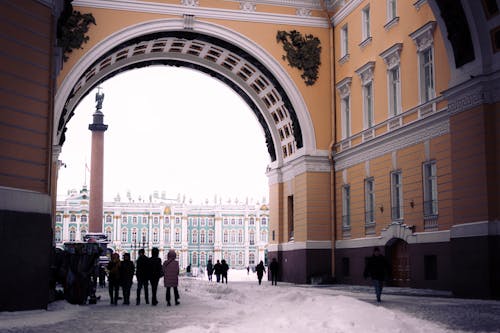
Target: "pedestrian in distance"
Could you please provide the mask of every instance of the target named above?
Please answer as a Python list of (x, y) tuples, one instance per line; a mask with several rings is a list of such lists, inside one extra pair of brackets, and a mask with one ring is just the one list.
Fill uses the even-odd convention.
[(222, 266), (219, 260), (217, 260), (216, 264), (214, 266), (214, 273), (216, 276), (216, 282), (219, 283), (220, 283), (221, 276), (222, 272)]
[(130, 259), (130, 253), (123, 253), (123, 260), (120, 264), (120, 278), (123, 294), (123, 305), (130, 305), (130, 292), (133, 282), (133, 278), (135, 271), (135, 267), (134, 263)]
[(179, 264), (176, 260), (176, 253), (173, 249), (168, 252), (167, 256), (167, 260), (163, 262), (164, 281), (164, 285), (166, 288), (166, 296), (167, 306), (171, 306), (170, 298), (171, 299), (170, 293), (170, 289), (173, 288), (174, 292), (175, 305), (180, 305), (179, 298), (178, 286)]
[(251, 266), (247, 266), (246, 270), (247, 268), (247, 275), (249, 275), (250, 267)]
[(269, 270), (271, 274), (271, 277), (272, 285), (277, 285), (277, 281), (279, 266), (277, 261), (276, 258), (273, 258), (269, 266)]
[(389, 271), (389, 266), (387, 261), (385, 257), (381, 253), (378, 247), (374, 247), (372, 255), (367, 261), (364, 271), (364, 275), (365, 279), (369, 277), (372, 279), (375, 291), (377, 302), (381, 302), (381, 296), (384, 282), (386, 275)]
[(111, 256), (111, 260), (107, 263), (108, 279), (108, 289), (110, 297), (110, 305), (117, 305), (119, 295), (120, 281), (120, 267), (121, 263), (120, 261), (119, 254), (115, 252)]
[(223, 284), (225, 280), (226, 285), (228, 282), (228, 274), (229, 266), (225, 260), (223, 258), (221, 261), (221, 281)]
[(148, 282), (150, 278), (150, 271), (149, 258), (145, 254), (145, 250), (143, 249), (138, 250), (139, 256), (136, 262), (137, 266), (136, 279), (137, 277), (136, 305), (140, 305), (141, 290), (144, 288), (144, 295), (146, 304), (149, 304)]
[(157, 247), (152, 248), (151, 258), (149, 259), (150, 273), (150, 279), (152, 295), (152, 300), (151, 302), (152, 306), (156, 306), (158, 304), (157, 295), (157, 289), (160, 277), (163, 277), (163, 269), (161, 259), (158, 257), (159, 253), (159, 249)]
[(212, 277), (214, 269), (212, 262), (212, 261), (213, 260), (209, 259), (206, 267), (207, 271), (208, 280), (211, 281), (212, 281)]
[(258, 265), (255, 268), (255, 269), (257, 273), (258, 281), (258, 282), (260, 286), (262, 281), (263, 275), (266, 271), (264, 266), (263, 261), (260, 261)]

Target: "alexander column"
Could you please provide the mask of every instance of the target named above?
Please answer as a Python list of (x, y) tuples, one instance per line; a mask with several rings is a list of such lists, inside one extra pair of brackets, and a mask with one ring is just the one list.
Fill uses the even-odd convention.
[(103, 124), (103, 113), (101, 112), (104, 95), (101, 91), (101, 87), (98, 87), (98, 91), (96, 94), (96, 110), (93, 116), (93, 123), (89, 125), (89, 129), (92, 133), (91, 158), (90, 181), (89, 221), (89, 233), (97, 233), (102, 234), (103, 206), (103, 175), (104, 153), (104, 133), (107, 129), (108, 125)]

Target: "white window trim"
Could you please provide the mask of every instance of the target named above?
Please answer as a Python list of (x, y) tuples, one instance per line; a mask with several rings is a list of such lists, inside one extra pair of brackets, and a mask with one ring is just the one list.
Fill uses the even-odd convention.
[(340, 32), (341, 52), (341, 56), (340, 61), (349, 55), (349, 50), (348, 46), (349, 40), (349, 34), (348, 25), (346, 24), (341, 27)]
[(417, 48), (418, 58), (418, 82), (419, 100), (421, 104), (429, 101), (423, 101), (422, 80), (422, 66), (421, 57), (423, 52), (429, 49), (431, 50), (432, 59), (433, 71), (432, 79), (434, 88), (433, 96), (436, 96), (435, 64), (434, 46), (434, 39), (433, 35), (436, 25), (436, 21), (430, 21), (409, 35), (413, 40)]
[[(400, 221), (404, 219), (403, 204), (404, 201), (403, 196), (403, 190), (402, 171), (399, 170), (391, 172), (390, 182), (391, 180), (391, 220), (396, 221)], [(395, 178), (392, 176), (396, 175), (397, 173), (399, 176), (399, 194), (400, 194), (396, 199), (395, 196), (395, 184), (393, 180)], [(393, 209), (395, 207), (395, 200), (398, 200), (399, 214), (399, 218), (394, 218)]]
[[(397, 0), (386, 0), (386, 16), (387, 20), (385, 25), (384, 26), (385, 30), (387, 31), (389, 30), (395, 25), (399, 22), (399, 17), (397, 14), (398, 11), (397, 6), (398, 8)], [(396, 5), (396, 8), (394, 13), (393, 14), (391, 4), (393, 1)]]
[[(437, 181), (437, 164), (435, 160), (431, 160), (426, 162), (422, 164), (423, 180), (423, 187), (424, 193), (423, 192), (424, 209), (424, 216), (426, 217), (431, 216), (435, 216), (439, 214), (438, 198)], [(430, 214), (425, 211), (425, 202), (434, 199), (436, 202), (436, 211)], [(435, 198), (432, 198), (432, 189), (433, 188), (429, 189), (428, 180), (431, 176), (434, 178), (436, 189)], [(435, 174), (434, 176), (426, 174), (426, 167), (431, 164), (431, 169), (433, 166), (435, 170)]]
[(380, 56), (384, 61), (387, 67), (387, 90), (388, 102), (387, 106), (388, 114), (388, 118), (391, 118), (393, 116), (391, 107), (392, 103), (391, 88), (391, 79), (390, 75), (392, 70), (397, 67), (399, 68), (399, 89), (397, 98), (398, 102), (395, 115), (401, 114), (402, 110), (402, 82), (401, 77), (400, 56), (403, 45), (402, 43), (397, 43), (392, 46), (381, 53)]
[(370, 5), (366, 5), (362, 10), (362, 43), (368, 39), (371, 38), (370, 15), (371, 17), (370, 9)]
[[(362, 85), (363, 97), (363, 128), (367, 129), (374, 125), (375, 125), (375, 112), (374, 108), (375, 104), (374, 97), (375, 95), (374, 90), (374, 86), (373, 82), (375, 62), (373, 61), (369, 61), (355, 71), (359, 76), (361, 80)], [(372, 120), (372, 124), (373, 125), (369, 126), (367, 116), (368, 112), (366, 103), (365, 92), (365, 87), (371, 83), (371, 105), (372, 107), (371, 112)]]
[(340, 96), (341, 102), (341, 139), (343, 140), (347, 138), (351, 135), (351, 117), (349, 117), (349, 121), (350, 122), (346, 123), (345, 118), (345, 108), (344, 101), (346, 97), (349, 97), (349, 101), (348, 110), (351, 110), (351, 89), (352, 77), (346, 77), (337, 84), (336, 87)]

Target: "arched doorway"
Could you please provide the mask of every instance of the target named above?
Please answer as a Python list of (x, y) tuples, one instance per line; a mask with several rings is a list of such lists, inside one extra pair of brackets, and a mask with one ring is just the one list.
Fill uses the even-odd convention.
[(409, 254), (408, 243), (400, 238), (394, 238), (388, 242), (386, 246), (386, 253), (391, 265), (390, 279), (390, 283), (392, 286), (403, 287), (410, 287), (410, 258)]

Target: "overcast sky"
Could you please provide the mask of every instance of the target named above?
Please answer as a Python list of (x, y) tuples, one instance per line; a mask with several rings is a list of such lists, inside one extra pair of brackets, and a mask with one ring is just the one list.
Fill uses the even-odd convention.
[[(265, 170), (270, 161), (263, 131), (253, 113), (241, 98), (224, 84), (202, 73), (190, 69), (162, 66), (154, 66), (125, 72), (110, 79), (101, 85), (105, 95), (103, 103), (104, 123), (108, 125), (104, 141), (104, 201), (112, 200), (119, 192), (123, 202), (129, 189), (136, 202), (139, 196), (148, 201), (153, 191), (166, 192), (168, 198), (176, 198), (179, 194), (198, 203), (207, 200), (212, 203), (216, 195), (225, 202), (229, 199), (243, 201), (247, 198), (261, 202), (263, 197), (268, 198), (268, 182)], [(77, 107), (73, 118), (69, 121), (64, 144), (59, 159), (67, 166), (60, 169), (58, 184), (58, 200), (64, 199), (70, 189), (80, 189), (85, 181), (85, 164), (91, 166), (91, 133), (88, 129), (96, 106), (94, 89)], [(86, 183), (90, 185), (90, 173), (86, 174)]]

